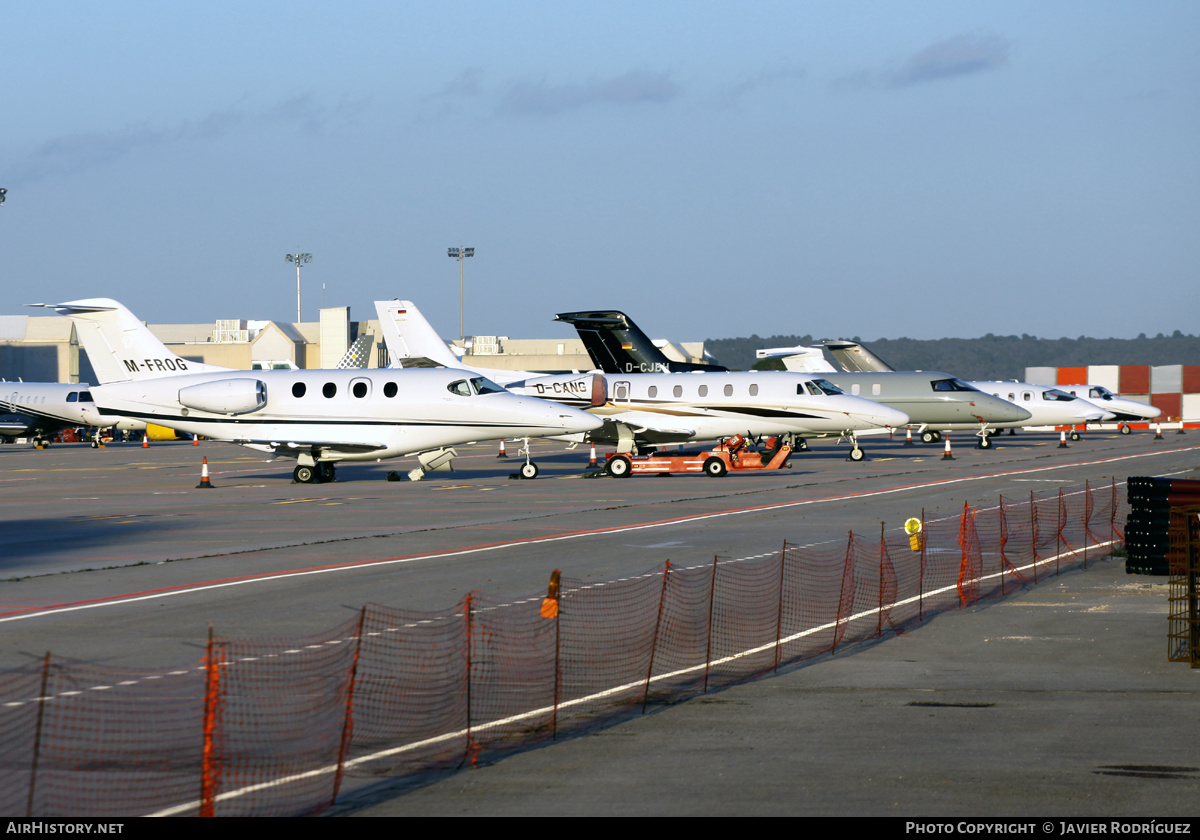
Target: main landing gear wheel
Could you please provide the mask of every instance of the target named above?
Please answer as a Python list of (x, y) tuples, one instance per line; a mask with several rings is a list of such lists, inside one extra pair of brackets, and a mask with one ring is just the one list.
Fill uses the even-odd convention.
[(940, 440), (940, 433), (931, 430), (927, 430), (921, 433), (921, 438), (922, 442), (927, 444), (936, 442)]
[(704, 463), (703, 468), (706, 475), (713, 477), (722, 477), (726, 475), (727, 471), (727, 466), (720, 458), (714, 457), (710, 457)]
[(1131, 430), (1130, 426), (1126, 425), (1121, 425), (1119, 428), (1119, 433), (1123, 435), (1127, 435), (1131, 434)]
[(320, 483), (326, 483), (334, 481), (335, 477), (335, 465), (330, 462), (322, 462), (317, 465), (317, 481)]
[(1071, 431), (1068, 436), (1071, 441), (1076, 442), (1081, 440), (1082, 436), (1078, 431)]
[(531, 462), (526, 462), (520, 466), (519, 472), (521, 479), (535, 479), (539, 473), (539, 469), (535, 463)]
[(849, 456), (850, 460), (855, 461), (862, 461), (865, 457), (865, 453), (860, 447), (855, 447), (850, 451)]
[(315, 483), (316, 479), (316, 469), (313, 467), (300, 465), (295, 468), (293, 474), (294, 483)]
[(630, 476), (632, 469), (632, 465), (630, 459), (624, 455), (616, 455), (609, 460), (607, 467), (609, 474), (615, 477), (622, 478)]

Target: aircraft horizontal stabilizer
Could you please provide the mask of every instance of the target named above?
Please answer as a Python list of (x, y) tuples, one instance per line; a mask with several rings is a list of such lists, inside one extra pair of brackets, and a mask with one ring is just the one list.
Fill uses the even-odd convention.
[(395, 359), (394, 366), (403, 369), (426, 368), (443, 368), (448, 366), (438, 361), (427, 357), (405, 357)]

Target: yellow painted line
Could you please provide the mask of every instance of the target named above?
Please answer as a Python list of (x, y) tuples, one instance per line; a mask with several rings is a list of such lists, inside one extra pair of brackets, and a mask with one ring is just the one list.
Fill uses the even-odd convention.
[(276, 505), (281, 505), (305, 503), (320, 502), (328, 502), (330, 497), (321, 497), (323, 498), (301, 499), (287, 500), (274, 502), (270, 503)]

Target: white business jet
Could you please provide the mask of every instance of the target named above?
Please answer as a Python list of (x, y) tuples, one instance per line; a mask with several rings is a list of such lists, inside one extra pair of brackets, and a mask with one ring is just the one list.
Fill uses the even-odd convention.
[[(843, 436), (853, 439), (856, 432), (905, 426), (909, 419), (906, 413), (871, 400), (844, 394), (822, 377), (798, 373), (778, 373), (711, 371), (640, 373), (635, 375), (593, 372), (582, 374), (545, 375), (514, 371), (503, 380), (510, 390), (585, 409), (604, 421), (603, 427), (586, 433), (583, 440), (616, 447), (619, 454), (635, 454), (642, 448), (743, 435), (750, 436), (792, 434), (798, 437)], [(459, 363), (411, 301), (376, 302), (388, 348), (394, 364)], [(850, 457), (861, 461), (863, 451), (855, 443)]]
[(72, 318), (101, 384), (90, 391), (101, 415), (139, 419), (298, 460), (293, 477), (300, 483), (332, 481), (336, 462), (371, 461), (410, 455), (422, 457), (422, 467), (453, 456), (452, 445), (487, 439), (565, 435), (588, 432), (601, 426), (601, 421), (570, 407), (512, 394), (486, 378), (461, 369), (287, 370), (237, 371), (190, 361), (175, 355), (119, 302), (101, 298), (42, 305)]

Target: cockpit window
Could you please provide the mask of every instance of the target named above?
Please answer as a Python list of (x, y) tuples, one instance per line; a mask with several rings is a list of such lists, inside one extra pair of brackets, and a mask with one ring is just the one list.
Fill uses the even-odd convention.
[(69, 403), (77, 402), (79, 398), (78, 392), (70, 392), (67, 396), (66, 401)]
[(470, 380), (472, 386), (477, 394), (502, 393), (505, 389), (499, 385), (484, 377), (478, 377)]
[(448, 385), (447, 388), (451, 393), (462, 396), (471, 396), (472, 392), (470, 386), (466, 380), (456, 380)]
[(89, 391), (83, 391), (79, 393), (79, 401), (84, 402), (93, 403), (94, 401)]
[(1113, 398), (1113, 394), (1107, 389), (1103, 387), (1092, 387), (1089, 391), (1089, 398), (1094, 399), (1101, 399), (1110, 400)]
[(950, 392), (973, 391), (978, 390), (956, 378), (937, 380), (931, 382), (932, 389), (936, 392)]
[(828, 395), (839, 395), (844, 393), (840, 388), (829, 381), (822, 378), (812, 380), (810, 381), (814, 384), (824, 393)]
[(1073, 396), (1062, 391), (1055, 389), (1047, 389), (1043, 394), (1043, 400), (1050, 401), (1071, 401), (1077, 398)]

